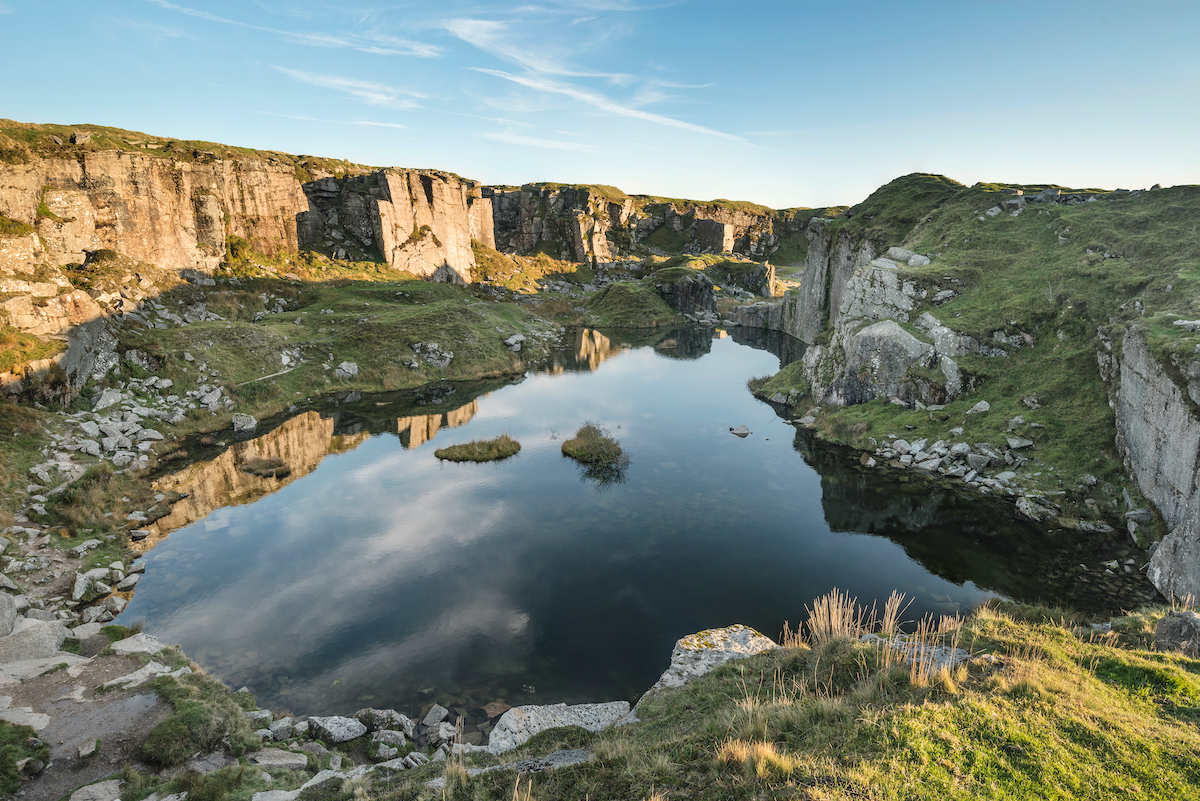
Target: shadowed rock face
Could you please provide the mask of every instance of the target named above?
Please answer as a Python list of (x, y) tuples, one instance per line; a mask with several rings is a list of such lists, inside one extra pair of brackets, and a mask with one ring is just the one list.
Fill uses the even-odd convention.
[(1154, 502), (1171, 532), (1162, 542), (1151, 558), (1148, 577), (1166, 597), (1200, 596), (1200, 423), (1185, 392), (1155, 360), (1138, 331), (1130, 329), (1123, 338), (1115, 400), (1118, 447), (1143, 494)]

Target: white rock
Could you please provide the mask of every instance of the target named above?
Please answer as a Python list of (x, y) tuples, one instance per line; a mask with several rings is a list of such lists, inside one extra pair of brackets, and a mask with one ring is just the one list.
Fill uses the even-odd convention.
[(235, 432), (241, 432), (252, 431), (257, 428), (258, 422), (253, 416), (239, 413), (232, 416), (232, 424)]
[(990, 403), (981, 400), (969, 409), (965, 414), (977, 414), (986, 412), (990, 410)]
[(270, 769), (295, 770), (304, 770), (307, 766), (307, 755), (278, 748), (265, 748), (248, 755), (248, 759), (255, 764)]
[(627, 701), (616, 701), (607, 703), (571, 705), (561, 704), (544, 706), (528, 705), (509, 709), (500, 719), (490, 734), (488, 747), (489, 753), (498, 754), (518, 747), (542, 731), (569, 726), (579, 726), (595, 733), (611, 726), (629, 713), (630, 707)]
[(154, 637), (143, 632), (113, 643), (111, 647), (114, 652), (121, 655), (127, 655), (133, 653), (139, 653), (156, 654), (167, 646)]
[(109, 407), (121, 401), (122, 396), (120, 390), (109, 388), (104, 390), (96, 401), (93, 407), (93, 411), (98, 411)]
[(16, 619), (11, 634), (0, 638), (0, 663), (6, 663), (50, 657), (57, 653), (66, 637), (66, 629), (57, 621), (32, 620), (27, 618)]
[(449, 711), (445, 708), (435, 703), (426, 715), (421, 721), (421, 725), (432, 727), (445, 720), (449, 716)]

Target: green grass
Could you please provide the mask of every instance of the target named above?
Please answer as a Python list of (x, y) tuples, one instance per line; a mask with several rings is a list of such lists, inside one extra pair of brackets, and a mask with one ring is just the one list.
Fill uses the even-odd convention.
[(578, 462), (583, 468), (583, 479), (595, 483), (600, 489), (624, 481), (630, 461), (629, 455), (625, 453), (620, 444), (604, 427), (597, 423), (587, 422), (576, 431), (574, 437), (563, 442), (561, 449), (562, 453)]
[(35, 361), (49, 358), (67, 350), (67, 343), (59, 340), (45, 340), (7, 325), (0, 324), (0, 372), (9, 372)]
[[(109, 127), (88, 124), (72, 125), (34, 124), (0, 119), (0, 161), (17, 164), (26, 162), (34, 157), (76, 158), (80, 153), (100, 151), (117, 151), (181, 162), (209, 161), (219, 159), (235, 161), (272, 159), (279, 165), (293, 170), (299, 180), (310, 181), (314, 171), (328, 172), (338, 177), (364, 174), (374, 168), (344, 160), (233, 146), (197, 140), (183, 140)], [(91, 134), (91, 142), (83, 145), (73, 145), (70, 140), (75, 131)], [(61, 145), (54, 142), (56, 136), (63, 141)]]
[(637, 282), (615, 282), (606, 286), (588, 300), (589, 322), (595, 326), (622, 328), (651, 328), (676, 322), (679, 318), (677, 312), (668, 305), (654, 289)]
[(150, 685), (161, 699), (173, 705), (173, 714), (152, 729), (142, 747), (142, 756), (154, 765), (167, 766), (178, 765), (198, 752), (207, 754), (227, 736), (233, 755), (239, 756), (258, 748), (260, 741), (252, 732), (239, 698), (218, 681), (203, 673), (193, 664), (193, 673), (179, 678), (161, 676), (153, 680)]
[(495, 757), (471, 756), (444, 769), (450, 778), (445, 792), (426, 789), (423, 783), (442, 769), (423, 769), (362, 790), (366, 797), (384, 799), (590, 799), (667, 798), (712, 799), (1022, 799), (1188, 798), (1200, 787), (1200, 733), (1195, 726), (1200, 661), (1122, 646), (1112, 637), (1080, 636), (1073, 623), (1029, 622), (987, 605), (965, 620), (932, 625), (924, 640), (966, 647), (975, 658), (953, 669), (905, 665), (890, 648), (858, 640), (858, 626), (835, 627), (819, 638), (790, 636), (784, 648), (722, 666), (697, 681), (645, 698), (637, 711), (642, 723), (592, 734), (576, 728), (546, 731), (503, 759), (510, 762), (564, 748), (589, 748), (597, 758), (586, 765), (520, 777), (509, 771), (466, 777), (464, 767), (494, 764)]
[(10, 218), (0, 214), (0, 239), (27, 236), (35, 232), (36, 229), (32, 226)]
[(520, 451), (522, 445), (507, 434), (503, 434), (495, 438), (488, 440), (472, 440), (471, 442), (438, 449), (434, 453), (435, 457), (442, 460), (459, 462), (464, 461), (481, 462), (501, 460), (513, 456)]
[(49, 746), (45, 744), (31, 746), (28, 741), (36, 739), (36, 732), (30, 726), (17, 726), (5, 721), (0, 721), (0, 794), (11, 797), (21, 788), (21, 780), (17, 765), (18, 760), (28, 758), (39, 761), (44, 766), (49, 764)]

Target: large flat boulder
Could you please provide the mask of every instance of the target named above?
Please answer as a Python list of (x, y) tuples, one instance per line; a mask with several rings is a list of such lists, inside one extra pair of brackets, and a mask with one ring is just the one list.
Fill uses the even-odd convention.
[(66, 629), (57, 621), (34, 620), (26, 618), (18, 618), (10, 634), (0, 637), (0, 663), (33, 660), (49, 657), (58, 652), (66, 637)]
[(367, 733), (367, 727), (360, 721), (354, 718), (335, 716), (309, 718), (310, 729), (314, 736), (328, 743), (338, 743), (347, 742), (362, 736)]
[(501, 717), (489, 737), (488, 751), (497, 754), (515, 749), (540, 732), (556, 728), (578, 726), (594, 733), (613, 725), (630, 712), (629, 702), (624, 701), (569, 706), (562, 704), (541, 706), (529, 705), (511, 708)]
[(277, 748), (264, 748), (249, 755), (249, 760), (265, 769), (304, 770), (307, 766), (307, 755)]

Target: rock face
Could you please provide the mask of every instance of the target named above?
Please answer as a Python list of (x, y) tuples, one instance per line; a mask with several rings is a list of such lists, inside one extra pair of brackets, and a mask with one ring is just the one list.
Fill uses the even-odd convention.
[(781, 330), (809, 344), (813, 343), (827, 325), (836, 325), (840, 314), (844, 291), (856, 271), (868, 265), (876, 257), (876, 246), (868, 241), (856, 242), (849, 235), (829, 233), (824, 219), (815, 218), (810, 221), (806, 231), (809, 247), (805, 273), (798, 292), (789, 300), (798, 307), (786, 317), (793, 323), (794, 328)]
[(647, 279), (671, 306), (685, 314), (696, 314), (702, 312), (716, 313), (717, 307), (712, 280), (704, 273), (688, 268), (680, 269), (663, 270), (653, 274)]
[(1101, 370), (1117, 380), (1114, 395), (1117, 430), (1117, 446), (1143, 494), (1155, 503), (1170, 532), (1153, 554), (1147, 574), (1153, 584), (1167, 597), (1200, 596), (1200, 425), (1200, 420), (1193, 411), (1192, 401), (1155, 360), (1138, 331), (1131, 328), (1126, 332), (1121, 345), (1119, 364), (1114, 372), (1109, 355), (1101, 353)]
[(524, 255), (545, 252), (557, 258), (579, 262), (598, 263), (617, 261), (629, 255), (633, 245), (657, 246), (688, 253), (737, 253), (763, 260), (776, 251), (784, 237), (801, 235), (797, 215), (789, 211), (745, 210), (716, 202), (670, 201), (641, 196), (630, 196), (610, 187), (564, 186), (549, 184), (527, 184), (518, 189), (491, 189), (494, 215), (495, 248)]
[(544, 706), (528, 705), (509, 709), (500, 719), (490, 734), (488, 749), (493, 754), (505, 753), (519, 746), (539, 732), (567, 726), (579, 726), (591, 731), (596, 732), (613, 725), (630, 712), (628, 701), (615, 702), (569, 706), (562, 704)]
[(336, 248), (359, 258), (382, 258), (392, 269), (407, 271), (424, 278), (462, 284), (474, 281), (475, 261), (471, 245), (472, 238), (490, 246), (494, 243), (492, 220), (492, 198), (484, 197), (480, 185), (447, 173), (392, 168), (363, 176), (329, 177), (304, 185), (303, 190), (309, 201), (309, 209), (300, 216), (299, 241), (300, 246)]
[[(110, 248), (134, 259), (179, 272), (186, 270), (212, 271), (225, 254), (227, 233), (247, 240), (258, 250), (273, 255), (297, 250), (297, 216), (308, 210), (308, 201), (292, 168), (259, 159), (183, 161), (120, 151), (88, 151), (76, 159), (36, 159), (22, 165), (0, 165), (0, 214), (34, 226), (59, 263), (84, 261), (84, 249)], [(37, 216), (41, 201), (60, 219)]]

